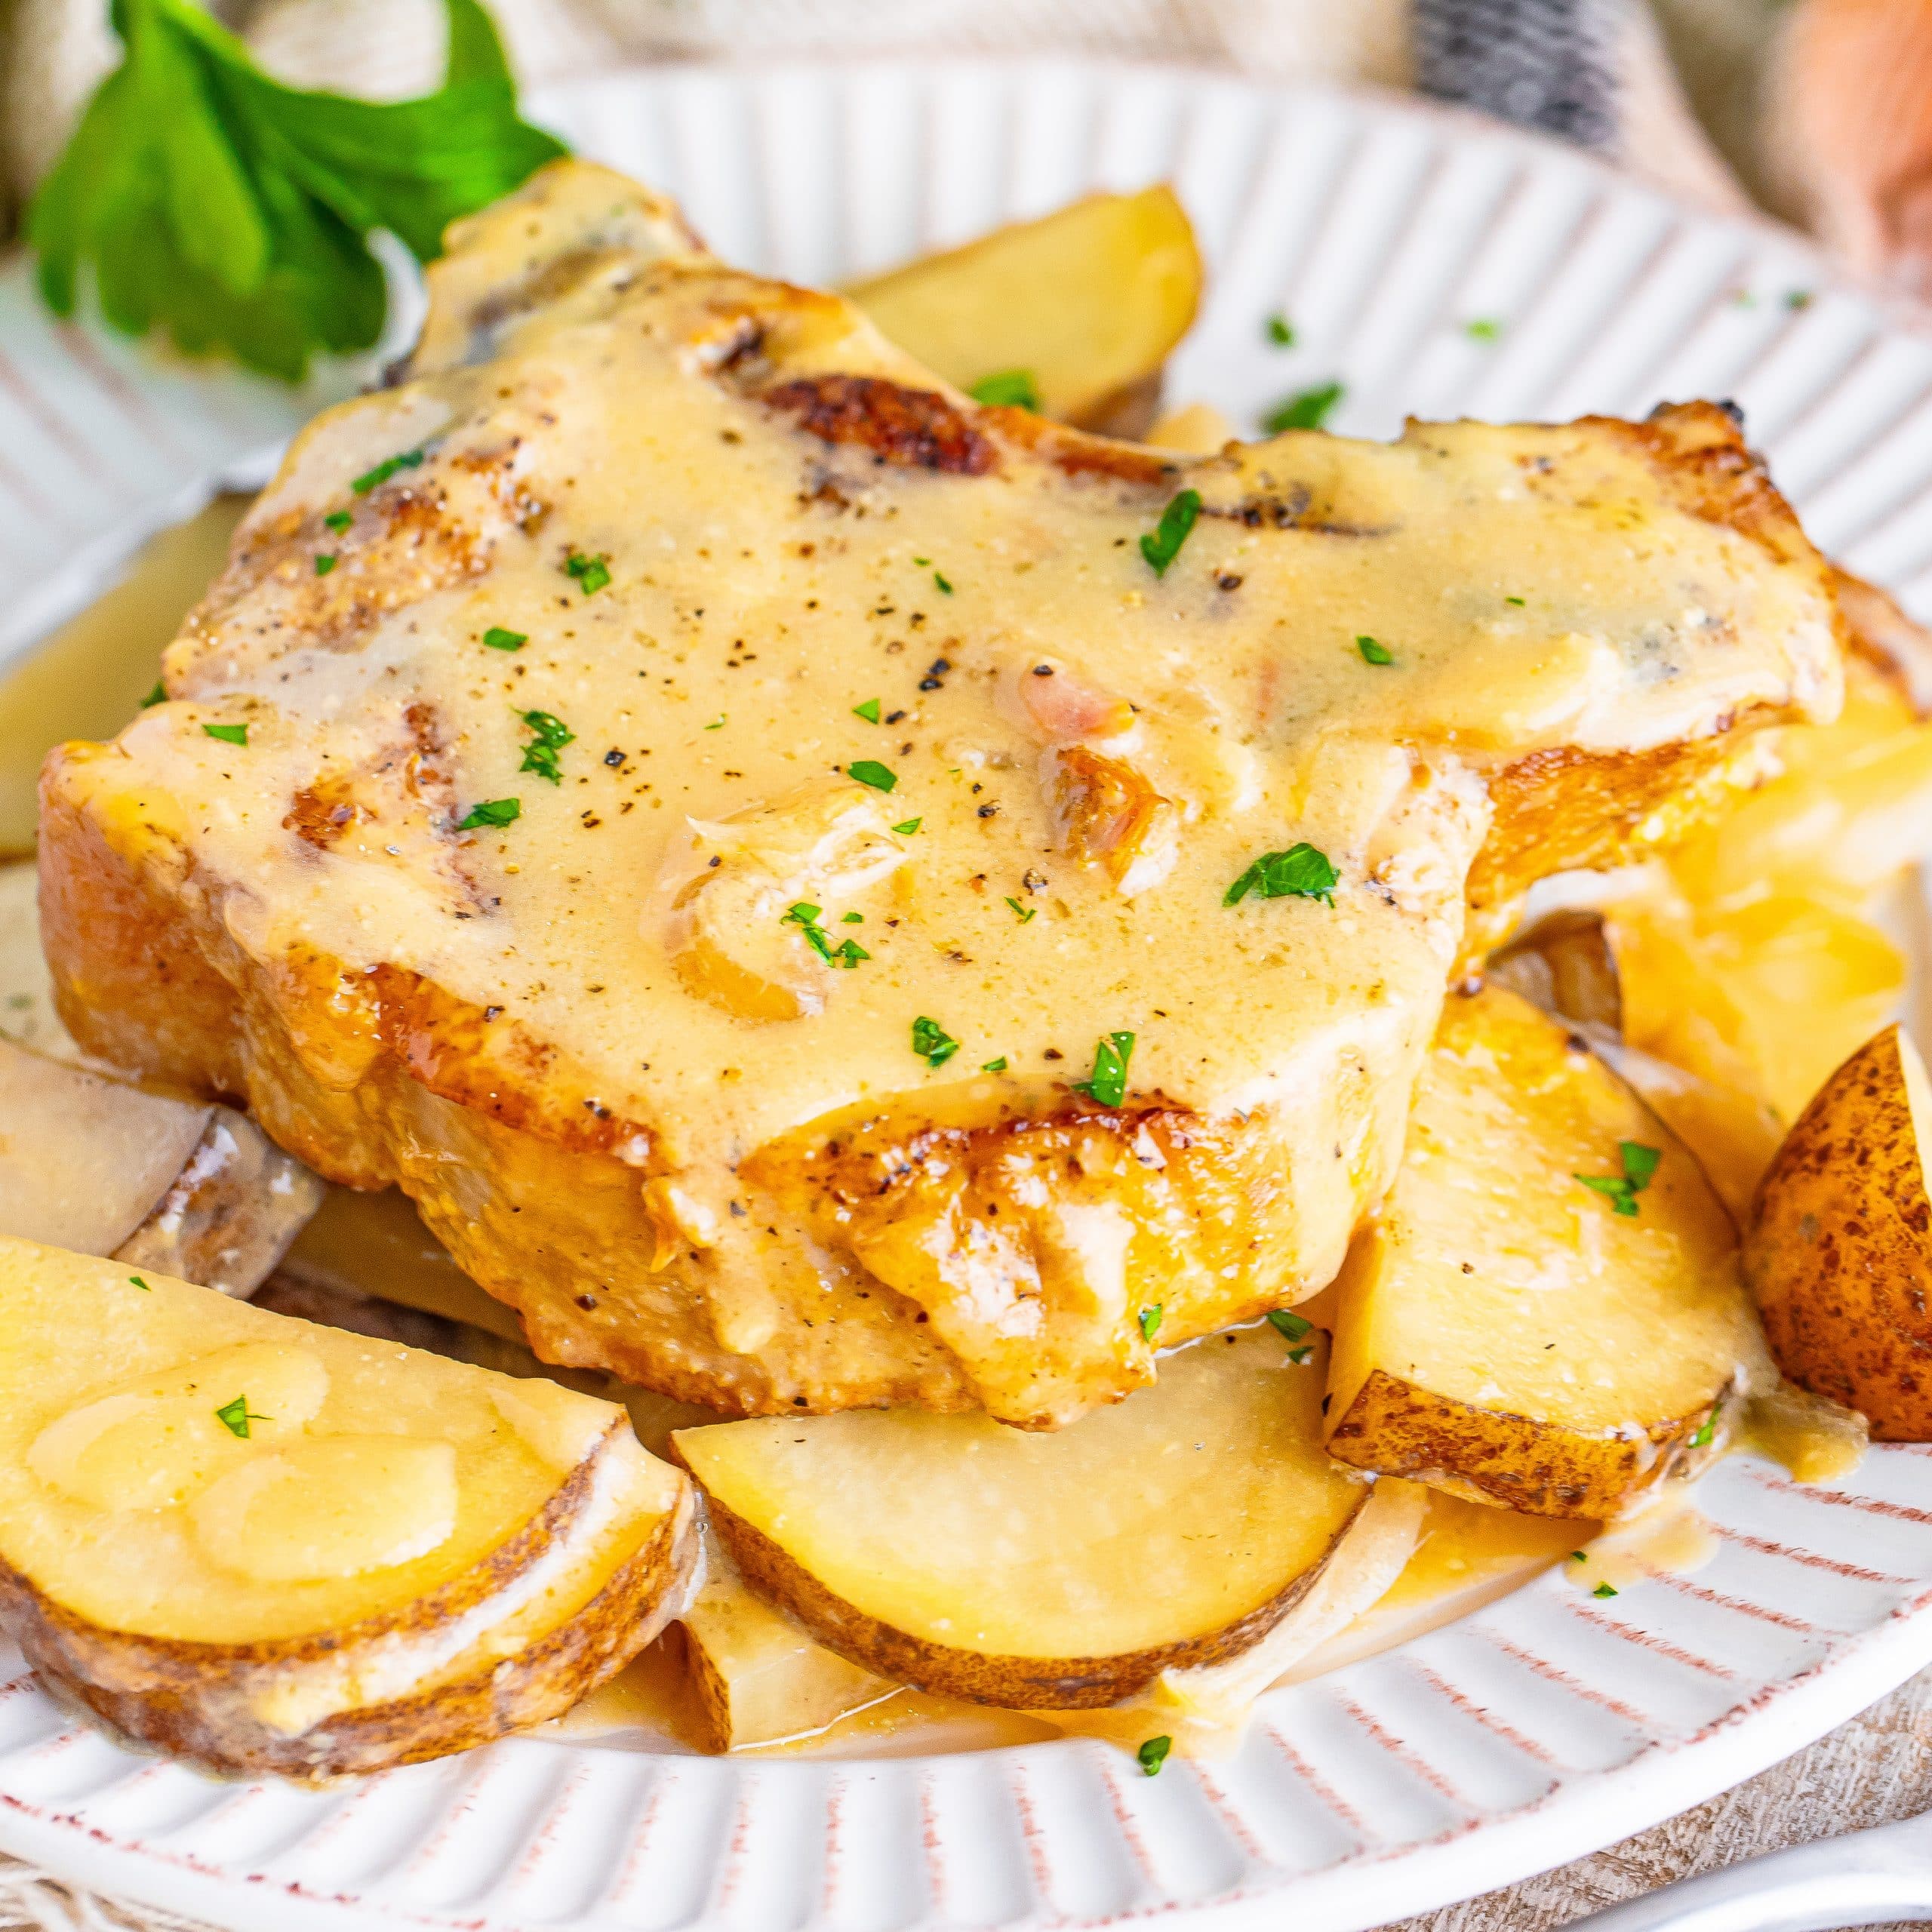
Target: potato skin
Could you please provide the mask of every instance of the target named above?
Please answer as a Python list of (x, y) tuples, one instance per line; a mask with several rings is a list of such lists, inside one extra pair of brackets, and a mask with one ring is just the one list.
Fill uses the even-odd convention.
[(1651, 1423), (1641, 1437), (1601, 1435), (1469, 1404), (1404, 1383), (1379, 1368), (1371, 1371), (1327, 1440), (1328, 1451), (1341, 1462), (1423, 1482), (1469, 1500), (1532, 1515), (1602, 1520), (1618, 1515), (1694, 1455), (1690, 1441), (1722, 1401), (1685, 1417)]
[(1780, 1369), (1798, 1385), (1863, 1412), (1876, 1440), (1932, 1441), (1932, 1210), (1910, 1106), (1900, 1029), (1895, 1024), (1875, 1036), (1827, 1081), (1790, 1130), (1760, 1186), (1743, 1248), (1743, 1273)]
[(247, 1644), (216, 1645), (105, 1629), (44, 1597), (27, 1577), (0, 1558), (0, 1623), (54, 1694), (88, 1711), (123, 1738), (221, 1774), (253, 1777), (272, 1773), (303, 1783), (375, 1771), (467, 1750), (563, 1713), (632, 1659), (656, 1635), (675, 1606), (675, 1588), (696, 1560), (695, 1504), (689, 1487), (648, 1538), (574, 1614), (506, 1657), (491, 1652), (487, 1636), (449, 1674), (398, 1700), (337, 1713), (293, 1736), (267, 1724), (251, 1701), (291, 1671), (383, 1648), (444, 1626), (510, 1583), (568, 1529), (592, 1487), (594, 1455), (576, 1469), (538, 1515), (463, 1577), (399, 1611), (337, 1632)]
[[(774, 1542), (712, 1497), (706, 1498), (709, 1521), (752, 1589), (796, 1617), (827, 1647), (868, 1671), (928, 1692), (1010, 1709), (1090, 1709), (1114, 1704), (1145, 1686), (1164, 1670), (1226, 1662), (1260, 1641), (1298, 1602), (1324, 1569), (1328, 1557), (1309, 1568), (1275, 1597), (1229, 1626), (1199, 1637), (1112, 1656), (1088, 1658), (1043, 1658), (977, 1653), (928, 1642), (875, 1619), (835, 1595)], [(1361, 1508), (1360, 1502), (1330, 1548), (1338, 1548)]]

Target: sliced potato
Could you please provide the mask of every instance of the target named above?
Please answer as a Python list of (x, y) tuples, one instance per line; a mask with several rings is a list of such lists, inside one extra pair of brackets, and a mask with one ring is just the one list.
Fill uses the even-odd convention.
[(1038, 220), (1010, 225), (957, 249), (930, 256), (854, 286), (848, 292), (888, 336), (949, 382), (968, 390), (988, 377), (1016, 371), (1029, 377), (1044, 414), (1120, 434), (1133, 428), (1112, 412), (1124, 394), (1152, 378), (1194, 319), (1204, 271), (1188, 217), (1171, 189), (1161, 185), (1131, 195), (1095, 194)]
[(693, 1500), (684, 1477), (639, 1447), (621, 1411), (544, 1382), (524, 1382), (269, 1313), (190, 1284), (25, 1241), (0, 1239), (0, 1625), (45, 1678), (128, 1737), (220, 1771), (322, 1777), (438, 1756), (556, 1715), (637, 1653), (666, 1619), (695, 1555)]
[(322, 1198), (320, 1179), (269, 1143), (247, 1118), (229, 1109), (155, 1095), (0, 1039), (0, 1233), (107, 1257), (246, 1297), (266, 1275)]
[(1055, 1434), (1021, 1432), (978, 1415), (938, 1415), (909, 1409), (743, 1421), (678, 1432), (673, 1445), (709, 1495), (712, 1523), (749, 1581), (830, 1647), (867, 1669), (928, 1690), (1008, 1706), (1076, 1709), (1115, 1703), (1164, 1671), (1232, 1658), (1265, 1637), (1319, 1576), (1365, 1499), (1361, 1479), (1324, 1457), (1319, 1443), (1320, 1337), (1293, 1347), (1264, 1326), (1207, 1339), (1165, 1357), (1158, 1383)]
[(1641, 1102), (1570, 1030), (1502, 986), (1451, 999), (1416, 1093), (1404, 1164), (1378, 1222), (1355, 1244), (1340, 1284), (1327, 1427), (1330, 1452), (1357, 1467), (1401, 1475), (1533, 1514), (1602, 1518), (1626, 1511), (1687, 1454), (1731, 1384), (1752, 1342), (1749, 1309), (1736, 1281), (1731, 1222), (1694, 1159)]
[(819, 1643), (798, 1621), (748, 1589), (728, 1554), (714, 1538), (707, 1548), (703, 1583), (679, 1620), (703, 1747), (720, 1753), (797, 1739), (820, 1732), (841, 1718), (894, 1694), (900, 1687), (853, 1663)]
[(1880, 1032), (1832, 1075), (1790, 1130), (1765, 1177), (1743, 1244), (1744, 1278), (1757, 1303), (1772, 1352), (1783, 1374), (1804, 1388), (1863, 1412), (1878, 1440), (1932, 1441), (1932, 1191), (1928, 1191), (1922, 1150), (1932, 1134), (1932, 1094), (1918, 1052), (1896, 1025)]

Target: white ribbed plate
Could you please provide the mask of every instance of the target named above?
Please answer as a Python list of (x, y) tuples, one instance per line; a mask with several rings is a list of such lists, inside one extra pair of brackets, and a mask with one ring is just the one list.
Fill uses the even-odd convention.
[[(1888, 1447), (1842, 1487), (1801, 1490), (1764, 1465), (1734, 1458), (1700, 1491), (1721, 1549), (1694, 1577), (1661, 1577), (1598, 1603), (1554, 1575), (1401, 1650), (1271, 1697), (1233, 1759), (1148, 1778), (1107, 1748), (1078, 1742), (923, 1760), (716, 1761), (528, 1740), (321, 1794), (278, 1786), (223, 1786), (125, 1753), (57, 1709), (0, 1647), (0, 1845), (90, 1884), (235, 1927), (434, 1927), (869, 1932), (1163, 1924), (1343, 1932), (1446, 1902), (1592, 1850), (1703, 1798), (1795, 1749), (1932, 1660), (1932, 1454)], [(677, 194), (720, 253), (808, 283), (837, 281), (1102, 186), (1176, 181), (1214, 265), (1206, 312), (1174, 368), (1170, 395), (1217, 402), (1244, 424), (1284, 392), (1337, 377), (1349, 386), (1334, 427), (1386, 435), (1406, 413), (1512, 417), (1641, 413), (1661, 397), (1733, 396), (1820, 543), (1932, 615), (1932, 348), (1777, 231), (1690, 215), (1561, 150), (1399, 102), (1099, 65), (860, 63), (613, 75), (544, 97), (538, 110), (582, 147)], [(17, 269), (0, 281), (0, 660), (99, 583), (104, 566), (344, 381), (336, 371), (301, 400), (243, 379), (162, 369), (125, 343), (46, 323)], [(1294, 319), (1297, 347), (1269, 347), (1261, 319), (1280, 308)]]

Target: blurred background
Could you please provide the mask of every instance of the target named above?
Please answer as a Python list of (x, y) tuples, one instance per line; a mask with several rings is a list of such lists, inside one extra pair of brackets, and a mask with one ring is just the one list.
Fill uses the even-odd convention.
[[(1932, 0), (494, 0), (494, 9), (521, 79), (534, 84), (628, 61), (854, 52), (1084, 53), (1131, 59), (1181, 59), (1272, 78), (1312, 76), (1423, 92), (1579, 142), (1698, 202), (1734, 211), (1752, 205), (1812, 231), (1857, 271), (1932, 297)], [(390, 100), (428, 91), (441, 73), (444, 14), (440, 0), (210, 0), (211, 10), (246, 38), (264, 66), (285, 82)], [(0, 235), (60, 151), (92, 88), (117, 58), (106, 0), (0, 0)]]

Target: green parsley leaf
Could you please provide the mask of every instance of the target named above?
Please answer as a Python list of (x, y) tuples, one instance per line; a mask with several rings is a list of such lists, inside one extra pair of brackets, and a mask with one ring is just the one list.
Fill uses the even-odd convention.
[(1144, 558), (1158, 577), (1164, 577), (1188, 537), (1200, 513), (1202, 502), (1199, 492), (1190, 488), (1180, 491), (1166, 506), (1155, 531), (1141, 536), (1139, 546)]
[[(835, 947), (819, 922), (823, 909), (810, 903), (798, 902), (781, 916), (780, 924), (795, 924), (817, 955), (828, 964), (850, 971), (872, 955), (854, 940), (849, 938)], [(863, 916), (850, 913), (844, 915), (848, 921)]]
[(1035, 376), (1030, 370), (1019, 368), (991, 374), (971, 385), (967, 392), (981, 405), (1015, 407), (1037, 414), (1041, 412), (1041, 403)]
[(1787, 291), (1783, 298), (1784, 305), (1787, 309), (1795, 312), (1801, 312), (1810, 306), (1815, 298), (1814, 292), (1805, 289), (1795, 289)]
[(1506, 604), (1518, 608), (1525, 607), (1526, 600), (1521, 596), (1506, 596), (1504, 600)]
[(1346, 393), (1345, 386), (1337, 380), (1306, 389), (1287, 398), (1262, 417), (1261, 426), (1268, 434), (1274, 435), (1294, 429), (1320, 429)]
[(937, 588), (943, 593), (949, 595), (954, 594), (954, 585), (939, 571), (936, 569), (933, 571), (933, 578)]
[(525, 747), (520, 771), (534, 772), (555, 785), (561, 785), (561, 770), (558, 755), (561, 749), (575, 740), (575, 734), (553, 715), (541, 710), (530, 710), (520, 714), (522, 724), (535, 734), (534, 741)]
[(1714, 1439), (1721, 1411), (1719, 1407), (1715, 1407), (1689, 1439), (1689, 1446), (1694, 1448), (1700, 1448), (1709, 1445)]
[(1640, 1212), (1632, 1186), (1626, 1178), (1620, 1176), (1595, 1176), (1576, 1174), (1572, 1177), (1610, 1201), (1614, 1211), (1620, 1215), (1634, 1217)]
[(1160, 1325), (1164, 1312), (1163, 1304), (1155, 1304), (1141, 1309), (1138, 1316), (1138, 1324), (1143, 1339), (1151, 1343)]
[(922, 1015), (913, 1021), (911, 1031), (912, 1048), (915, 1054), (924, 1058), (930, 1067), (937, 1069), (958, 1052), (961, 1043), (946, 1033), (937, 1021)]
[(426, 449), (419, 448), (388, 457), (352, 481), (351, 489), (357, 496), (367, 495), (401, 469), (419, 467), (425, 460)]
[(988, 1062), (983, 1063), (980, 1070), (985, 1072), (995, 1073), (1004, 1072), (1008, 1069), (1008, 1062), (1004, 1055)]
[(1394, 661), (1392, 652), (1371, 636), (1359, 634), (1355, 641), (1361, 658), (1370, 665), (1383, 666), (1392, 664)]
[(248, 742), (248, 726), (245, 723), (236, 724), (205, 723), (202, 728), (205, 735), (211, 738), (235, 745), (245, 746)]
[(352, 513), (346, 511), (337, 511), (328, 514), (323, 520), (327, 527), (338, 534), (347, 530), (354, 521)]
[(140, 1275), (131, 1275), (128, 1278), (130, 1283), (143, 1291), (152, 1292), (151, 1284), (148, 1284)]
[(152, 691), (140, 700), (140, 708), (150, 708), (166, 701), (167, 695), (163, 683), (158, 679)]
[(931, 558), (919, 556), (914, 556), (912, 560), (915, 565), (921, 568), (928, 567), (931, 562)]
[(891, 829), (894, 833), (903, 835), (910, 835), (918, 832), (922, 824), (922, 817), (912, 818), (894, 825)]
[(1311, 1344), (1290, 1349), (1287, 1352), (1287, 1359), (1294, 1365), (1306, 1365), (1312, 1358), (1314, 1351)]
[(457, 830), (467, 831), (506, 826), (518, 820), (521, 814), (520, 799), (514, 797), (479, 802), (457, 823)]
[(252, 1413), (248, 1409), (245, 1394), (214, 1410), (215, 1416), (233, 1435), (241, 1439), (250, 1439), (252, 1421), (272, 1419), (266, 1416)]
[(1296, 340), (1295, 330), (1282, 312), (1276, 312), (1266, 318), (1264, 325), (1264, 334), (1266, 340), (1272, 345), (1281, 347), (1293, 347)]
[(1265, 854), (1252, 863), (1224, 894), (1223, 905), (1233, 906), (1252, 892), (1269, 899), (1285, 897), (1303, 897), (1320, 900), (1332, 907), (1334, 888), (1339, 881), (1339, 872), (1324, 854), (1312, 845), (1302, 841), (1285, 851)]
[(481, 641), (485, 647), (507, 652), (513, 652), (521, 649), (528, 641), (527, 634), (517, 632), (500, 626), (492, 626), (487, 629)]
[(611, 581), (608, 555), (601, 554), (593, 557), (573, 550), (568, 554), (563, 568), (565, 574), (576, 581), (586, 597), (607, 586)]
[(293, 382), (303, 377), (312, 355), (366, 349), (378, 340), (385, 318), (385, 276), (366, 239), (377, 229), (393, 231), (421, 261), (435, 257), (449, 223), (496, 201), (563, 150), (556, 140), (517, 118), (514, 85), (494, 29), (478, 0), (445, 0), (451, 54), (439, 91), (412, 101), (378, 103), (282, 87), (260, 70), (243, 44), (192, 0), (117, 0), (111, 14), (125, 56), (94, 94), (69, 143), (33, 200), (25, 223), (44, 300), (63, 316), (75, 312), (84, 263), (94, 265), (100, 311), (112, 327), (131, 335), (162, 328), (188, 354), (223, 351), (250, 367)]
[(1592, 1592), (1592, 1596), (1598, 1598), (1608, 1598), (1616, 1597), (1619, 1593), (1617, 1589), (1606, 1581), (1598, 1583)]
[(1620, 1176), (1573, 1176), (1581, 1183), (1607, 1198), (1617, 1214), (1634, 1217), (1640, 1213), (1636, 1197), (1648, 1186), (1661, 1160), (1661, 1151), (1633, 1141), (1620, 1141), (1619, 1146), (1623, 1172)]
[(337, 555), (321, 552), (315, 555), (313, 565), (315, 574), (318, 577), (327, 575), (335, 568), (339, 560)]
[(853, 714), (870, 723), (876, 724), (880, 722), (881, 711), (881, 701), (875, 697), (852, 708)]
[(1140, 1746), (1137, 1752), (1137, 1759), (1146, 1774), (1150, 1777), (1158, 1774), (1172, 1749), (1171, 1737), (1162, 1735), (1147, 1739)]
[(1500, 338), (1502, 330), (1501, 324), (1493, 318), (1472, 318), (1463, 324), (1464, 333), (1472, 340), (1484, 343), (1494, 343)]
[(847, 775), (858, 782), (888, 794), (894, 789), (898, 781), (896, 774), (881, 764), (872, 760), (858, 760), (847, 766)]
[(1570, 1552), (1571, 1560), (1584, 1563), (1588, 1561), (1587, 1554), (1584, 1550), (1578, 1549)]
[(718, 730), (723, 727), (727, 719), (727, 713), (721, 712), (717, 718), (701, 728), (706, 731)]
[(1266, 1318), (1284, 1337), (1291, 1341), (1298, 1341), (1312, 1332), (1313, 1324), (1306, 1318), (1286, 1310), (1269, 1311)]
[(1004, 902), (1014, 913), (1022, 924), (1030, 922), (1037, 915), (1037, 909), (1026, 907), (1014, 896), (1006, 896)]
[(1115, 1031), (1102, 1038), (1097, 1044), (1092, 1073), (1086, 1081), (1072, 1083), (1072, 1091), (1088, 1096), (1099, 1105), (1111, 1108), (1121, 1106), (1125, 1097), (1128, 1066), (1135, 1044), (1136, 1034), (1128, 1031)]
[(851, 924), (863, 923), (864, 915), (857, 911), (849, 911), (842, 915), (841, 923)]

